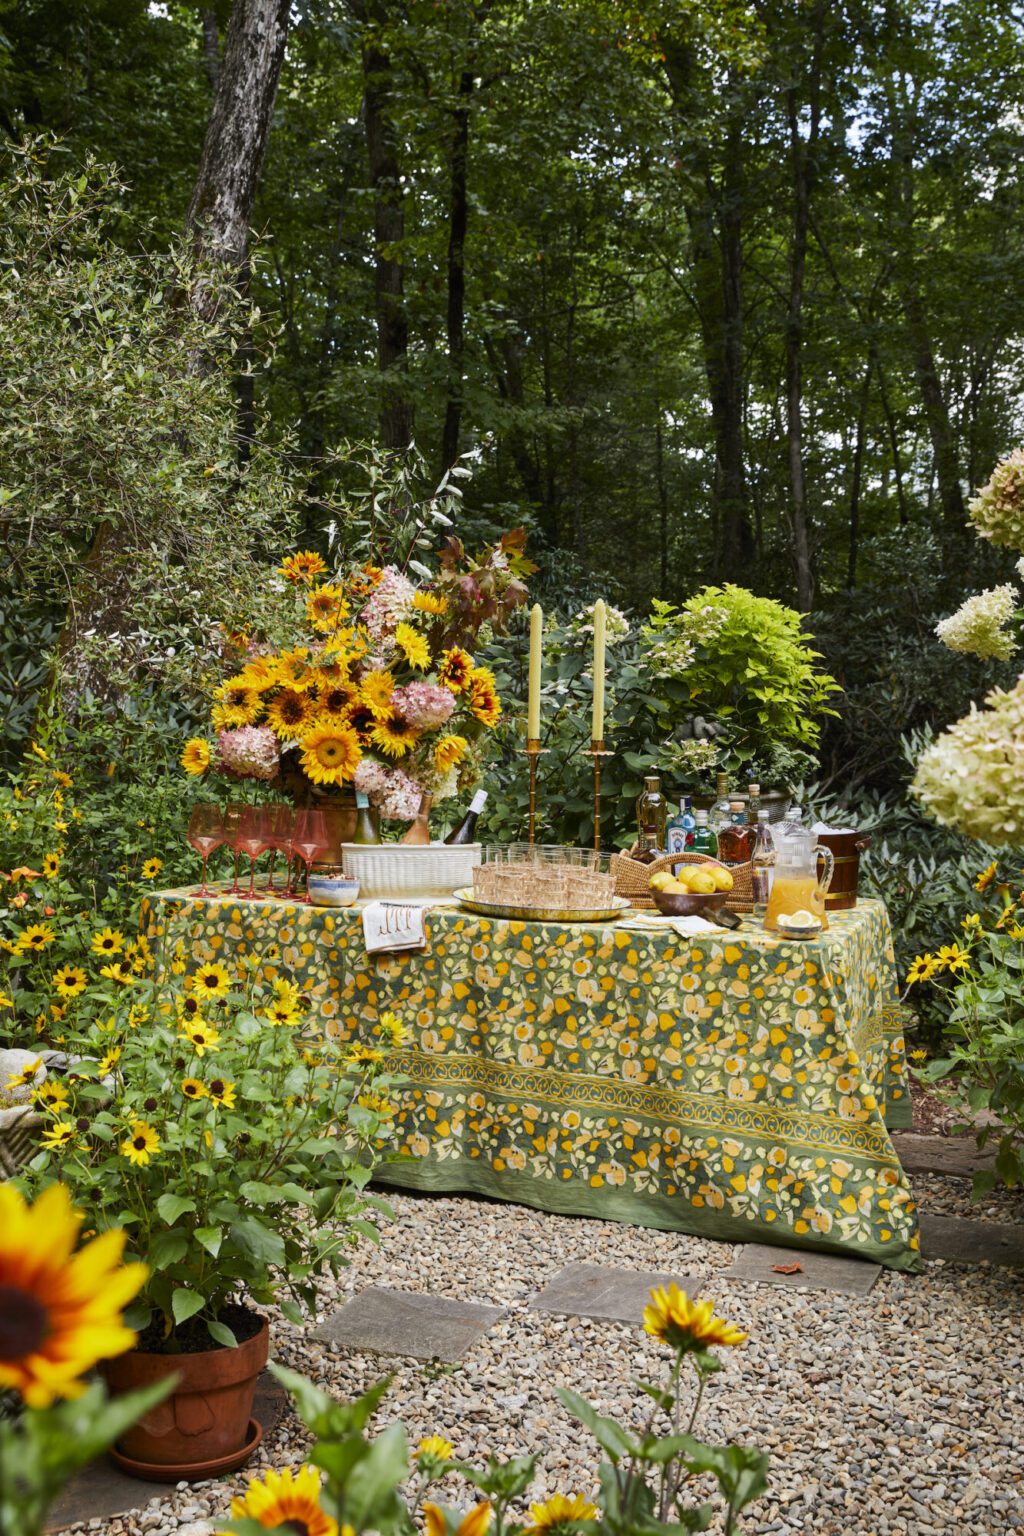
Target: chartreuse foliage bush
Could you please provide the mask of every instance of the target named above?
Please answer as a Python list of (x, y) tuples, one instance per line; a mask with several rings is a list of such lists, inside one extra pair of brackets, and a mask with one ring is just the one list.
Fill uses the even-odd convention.
[[(423, 1524), (429, 1536), (636, 1536), (677, 1536), (706, 1529), (719, 1512), (726, 1532), (738, 1530), (740, 1513), (767, 1488), (767, 1455), (739, 1444), (710, 1445), (694, 1435), (705, 1386), (721, 1367), (713, 1348), (743, 1345), (746, 1335), (713, 1313), (711, 1302), (694, 1303), (674, 1286), (654, 1291), (645, 1313), (645, 1330), (661, 1340), (670, 1352), (664, 1379), (660, 1384), (637, 1383), (651, 1403), (641, 1428), (627, 1428), (602, 1415), (573, 1390), (558, 1389), (563, 1407), (592, 1435), (602, 1453), (592, 1493), (558, 1493), (519, 1516), (535, 1477), (536, 1457), (491, 1458), (483, 1469), (454, 1459), (452, 1444), (439, 1435), (430, 1436), (411, 1454), (404, 1425), (395, 1422), (370, 1439), (366, 1428), (383, 1403), (389, 1382), (383, 1381), (352, 1403), (340, 1404), (303, 1376), (274, 1364), (270, 1367), (292, 1394), (297, 1411), (313, 1437), (309, 1466), (297, 1474), (272, 1472), (250, 1482), (247, 1494), (235, 1498), (225, 1530), (248, 1536), (278, 1525), (316, 1531), (380, 1532), (382, 1536), (414, 1536)], [(454, 1472), (470, 1485), (474, 1502), (468, 1511), (440, 1506), (427, 1497), (433, 1483)], [(698, 1488), (711, 1486), (716, 1497), (701, 1497)]]

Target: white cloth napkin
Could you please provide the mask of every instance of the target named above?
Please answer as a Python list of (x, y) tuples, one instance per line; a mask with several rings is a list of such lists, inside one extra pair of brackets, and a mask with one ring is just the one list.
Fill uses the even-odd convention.
[(425, 913), (431, 906), (456, 904), (453, 898), (435, 898), (383, 899), (368, 902), (361, 913), (365, 947), (369, 954), (405, 950), (421, 950), (426, 948)]
[(637, 930), (654, 928), (669, 927), (681, 935), (692, 935), (707, 932), (722, 932), (722, 927), (696, 915), (676, 917), (656, 913), (652, 914), (637, 914), (621, 923), (620, 926)]

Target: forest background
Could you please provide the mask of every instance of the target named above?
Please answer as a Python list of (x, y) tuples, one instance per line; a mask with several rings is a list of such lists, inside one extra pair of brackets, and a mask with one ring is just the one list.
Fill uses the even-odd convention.
[[(710, 581), (736, 583), (796, 606), (845, 694), (825, 729), (815, 801), (878, 829), (874, 874), (912, 948), (923, 946), (978, 856), (907, 808), (901, 794), (920, 743), (1014, 669), (950, 654), (935, 642), (934, 625), (971, 591), (1012, 575), (1012, 560), (968, 537), (965, 501), (1022, 435), (1024, 28), (1010, 0), (752, 0), (654, 0), (324, 0), (263, 6), (278, 25), (280, 80), (267, 105), (265, 157), (257, 162), (240, 281), (254, 310), (232, 339), (233, 429), (240, 459), (271, 458), (283, 475), (277, 536), (301, 544), (321, 539), (359, 442), (400, 450), (414, 439), (433, 480), (469, 451), (459, 532), (470, 545), (514, 524), (528, 528), (539, 600), (565, 620), (599, 595), (643, 619), (654, 597), (680, 602)], [(239, 167), (203, 154), (220, 80), (232, 8), (134, 0), (0, 0), (0, 129), (14, 143), (55, 135), (48, 174), (72, 175), (92, 158), (119, 171), (102, 191), (104, 240), (131, 264), (179, 249), (201, 190), (210, 206)], [(0, 584), (0, 697), (9, 763), (24, 751), (64, 613), (28, 594), (16, 560)], [(77, 745), (98, 778), (129, 779), (140, 754), (100, 698)], [(185, 715), (166, 695), (130, 706), (147, 724), (148, 755), (169, 769)], [(256, 557), (276, 543), (267, 490), (252, 538)], [(510, 660), (503, 692), (513, 701), (522, 682)], [(5, 439), (4, 483), (20, 445)], [(154, 816), (153, 776), (140, 792)]]

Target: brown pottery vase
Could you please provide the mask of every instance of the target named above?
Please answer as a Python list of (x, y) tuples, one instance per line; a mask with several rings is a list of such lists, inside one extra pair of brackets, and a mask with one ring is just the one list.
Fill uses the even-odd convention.
[(257, 1333), (234, 1348), (219, 1347), (193, 1353), (155, 1354), (136, 1349), (102, 1364), (101, 1370), (113, 1394), (124, 1393), (176, 1375), (177, 1383), (169, 1397), (146, 1413), (117, 1443), (118, 1460), (146, 1468), (137, 1474), (161, 1481), (194, 1480), (211, 1475), (206, 1469), (210, 1463), (248, 1457), (260, 1442), (251, 1418), (257, 1378), (267, 1361), (269, 1349), (269, 1328), (264, 1318)]

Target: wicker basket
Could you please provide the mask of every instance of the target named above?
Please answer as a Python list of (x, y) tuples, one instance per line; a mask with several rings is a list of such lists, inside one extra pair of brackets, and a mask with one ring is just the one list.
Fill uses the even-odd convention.
[[(693, 864), (708, 863), (724, 868), (719, 861), (698, 853), (686, 853), (663, 856), (649, 863), (642, 862), (633, 857), (636, 850), (636, 844), (629, 853), (613, 856), (616, 895), (628, 897), (634, 907), (641, 909), (655, 909), (655, 903), (650, 893), (650, 875), (663, 871), (672, 871), (681, 863)], [(751, 864), (728, 866), (733, 879), (733, 888), (724, 905), (733, 912), (749, 913), (753, 911)]]
[(14, 1177), (22, 1165), (28, 1162), (40, 1148), (39, 1138), (45, 1122), (44, 1117), (30, 1105), (18, 1105), (0, 1110), (0, 1181)]
[(359, 881), (361, 899), (444, 896), (449, 896), (456, 888), (472, 886), (474, 868), (481, 863), (482, 845), (478, 843), (447, 846), (443, 844), (417, 845), (390, 844), (366, 845), (346, 842), (341, 845), (345, 875)]

